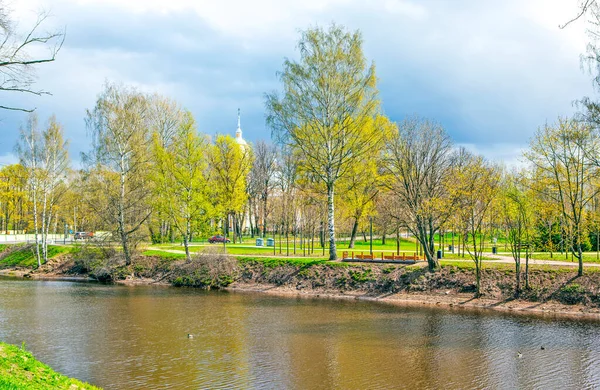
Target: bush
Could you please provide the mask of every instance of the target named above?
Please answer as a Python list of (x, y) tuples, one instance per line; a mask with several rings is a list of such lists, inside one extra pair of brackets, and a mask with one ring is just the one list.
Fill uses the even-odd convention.
[(585, 293), (585, 288), (577, 283), (573, 283), (562, 287), (557, 293), (556, 299), (561, 302), (567, 304), (576, 304), (585, 302), (586, 298)]
[(114, 247), (90, 244), (87, 243), (78, 247), (73, 253), (74, 264), (75, 264), (73, 271), (77, 273), (87, 273), (92, 277), (102, 282), (110, 282), (124, 277), (122, 268), (125, 263), (122, 254), (118, 253)]
[(237, 262), (234, 258), (223, 253), (215, 252), (204, 252), (198, 254), (190, 261), (184, 261), (178, 262), (173, 265), (171, 280), (172, 284), (176, 286), (184, 286), (208, 288), (219, 288), (226, 287), (235, 281), (239, 276), (240, 271)]

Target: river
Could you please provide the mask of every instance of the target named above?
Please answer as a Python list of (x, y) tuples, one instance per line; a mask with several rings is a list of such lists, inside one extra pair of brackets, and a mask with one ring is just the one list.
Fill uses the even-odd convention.
[(600, 387), (600, 327), (598, 322), (453, 311), (438, 309), (406, 308), (370, 302), (278, 297), (259, 293), (210, 292), (193, 289), (143, 286), (131, 287), (61, 281), (29, 281), (4, 278), (0, 280), (0, 340), (19, 345), (23, 342), (35, 356), (58, 371), (108, 389), (199, 388), (323, 389), (432, 388), (457, 389), (479, 388), (528, 389), (567, 388), (580, 389)]

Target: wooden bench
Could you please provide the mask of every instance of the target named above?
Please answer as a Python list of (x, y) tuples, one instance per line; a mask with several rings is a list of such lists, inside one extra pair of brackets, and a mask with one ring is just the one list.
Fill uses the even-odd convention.
[[(402, 253), (402, 255), (397, 255), (393, 253), (387, 255), (385, 252), (381, 252), (381, 261), (420, 261), (421, 259), (416, 253), (411, 255), (406, 255), (406, 253)], [(365, 254), (361, 251), (360, 254), (356, 254), (353, 252), (344, 251), (342, 255), (342, 259), (351, 259), (366, 260), (375, 260), (375, 254)]]

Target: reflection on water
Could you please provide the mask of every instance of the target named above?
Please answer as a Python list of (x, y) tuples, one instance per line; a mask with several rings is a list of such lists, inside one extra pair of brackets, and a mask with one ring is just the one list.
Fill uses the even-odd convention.
[(600, 386), (600, 331), (597, 323), (484, 314), (451, 312), (431, 309), (401, 308), (365, 302), (281, 298), (257, 294), (216, 292), (158, 287), (130, 287), (50, 281), (24, 281), (1, 279), (0, 284), (0, 340), (16, 344), (25, 341), (29, 349), (39, 358), (61, 372), (106, 388), (292, 388), (296, 389), (437, 388), (453, 389), (476, 388), (595, 388)]

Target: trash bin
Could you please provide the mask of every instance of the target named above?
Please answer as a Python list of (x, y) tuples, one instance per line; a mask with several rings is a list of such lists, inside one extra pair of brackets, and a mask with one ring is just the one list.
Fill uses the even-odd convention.
[(442, 257), (442, 250), (438, 250), (437, 253), (437, 259), (441, 259)]
[(453, 245), (449, 245), (448, 247), (448, 251), (452, 252), (453, 253), (454, 252), (453, 247)]
[(267, 241), (267, 245), (268, 247), (272, 247), (276, 244), (274, 244), (274, 239), (272, 238), (268, 238)]
[(494, 246), (492, 248), (492, 254), (495, 254), (493, 255), (497, 254), (497, 248), (498, 247)]
[(256, 241), (256, 246), (263, 246), (264, 244), (263, 239), (261, 238), (257, 238)]

